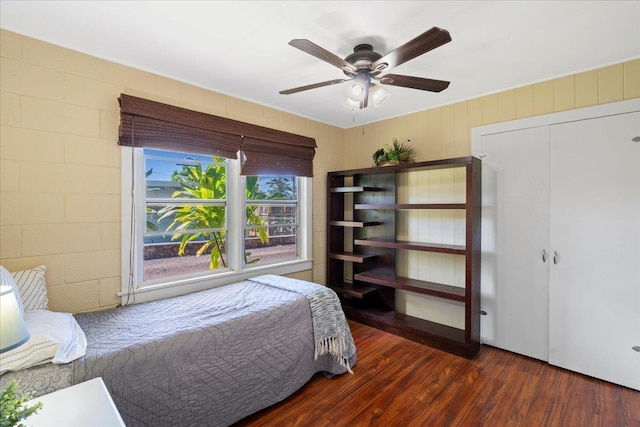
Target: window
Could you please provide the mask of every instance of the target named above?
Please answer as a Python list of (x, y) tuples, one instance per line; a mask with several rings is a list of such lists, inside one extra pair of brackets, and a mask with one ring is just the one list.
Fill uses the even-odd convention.
[(299, 223), (298, 215), (297, 184), (297, 178), (288, 176), (247, 176), (245, 197), (246, 219), (244, 245), (245, 257), (244, 261), (246, 266), (267, 264), (296, 258), (298, 253), (297, 248), (297, 239)]
[(279, 175), (263, 175), (241, 176), (239, 160), (181, 152), (128, 147), (123, 149), (123, 275), (127, 289), (123, 289), (123, 294), (145, 295), (141, 300), (154, 299), (235, 281), (257, 274), (284, 274), (311, 268), (311, 233), (310, 178)]
[(227, 234), (227, 221), (226, 159), (144, 149), (145, 193), (145, 214), (146, 218), (143, 242), (143, 281), (226, 268), (228, 263), (225, 248), (225, 242)]
[(311, 181), (316, 145), (316, 139), (128, 95), (121, 94), (118, 144), (122, 147), (122, 240), (123, 304), (130, 303), (132, 297), (138, 302), (181, 294), (239, 280), (263, 273), (284, 274), (311, 269)]

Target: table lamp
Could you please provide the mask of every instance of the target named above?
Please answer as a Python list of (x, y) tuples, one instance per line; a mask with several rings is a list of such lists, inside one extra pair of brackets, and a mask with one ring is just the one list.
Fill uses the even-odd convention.
[(29, 333), (12, 287), (7, 285), (0, 285), (0, 353), (4, 353), (21, 345), (28, 341), (29, 337)]

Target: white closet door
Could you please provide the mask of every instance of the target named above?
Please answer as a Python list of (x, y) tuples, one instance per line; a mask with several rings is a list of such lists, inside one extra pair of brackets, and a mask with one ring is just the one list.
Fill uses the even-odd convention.
[[(481, 150), (483, 158), (482, 177), (483, 210), (482, 215), (482, 278), (481, 282), (482, 308), (488, 314), (481, 317), (481, 338), (484, 343), (546, 361), (548, 357), (548, 293), (549, 191), (549, 126), (544, 126), (482, 136)], [(546, 263), (543, 259), (543, 250), (547, 252)]]
[(550, 269), (550, 344), (549, 362), (555, 365), (640, 390), (640, 354), (631, 348), (640, 344), (640, 142), (633, 142), (632, 138), (640, 135), (640, 113), (636, 112), (551, 126), (550, 138), (551, 178), (551, 251), (557, 253), (555, 262)]

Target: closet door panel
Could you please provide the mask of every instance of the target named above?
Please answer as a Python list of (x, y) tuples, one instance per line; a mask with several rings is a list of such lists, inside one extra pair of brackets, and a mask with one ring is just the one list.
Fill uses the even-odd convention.
[[(546, 361), (548, 357), (548, 285), (549, 173), (549, 141), (548, 126), (544, 126), (482, 136), (483, 177), (482, 248), (482, 307), (488, 314), (481, 317), (481, 336), (484, 343)], [(542, 251), (547, 253), (545, 262)]]
[(549, 363), (640, 390), (640, 353), (633, 350), (633, 346), (640, 346), (640, 165), (640, 142), (633, 142), (631, 138), (640, 135), (640, 113), (636, 112), (550, 126), (551, 143), (550, 244), (551, 256), (556, 258), (550, 269), (550, 334)]

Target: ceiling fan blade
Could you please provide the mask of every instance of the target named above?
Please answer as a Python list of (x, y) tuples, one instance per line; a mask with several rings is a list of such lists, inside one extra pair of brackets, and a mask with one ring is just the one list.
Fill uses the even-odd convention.
[(288, 44), (292, 46), (341, 69), (349, 74), (355, 74), (357, 71), (356, 67), (334, 54), (306, 39), (293, 39)]
[(386, 69), (398, 66), (412, 59), (436, 48), (451, 41), (451, 37), (448, 31), (437, 27), (432, 28), (380, 58), (371, 65), (372, 75), (375, 75)]
[(283, 90), (278, 93), (282, 94), (290, 94), (299, 92), (312, 89), (318, 88), (331, 85), (343, 83), (353, 79), (333, 79), (335, 80), (326, 81), (294, 88), (286, 90)]
[(402, 75), (388, 74), (379, 79), (380, 83), (387, 85), (391, 85), (435, 92), (439, 92), (445, 89), (449, 86), (450, 82), (446, 81), (423, 78)]

